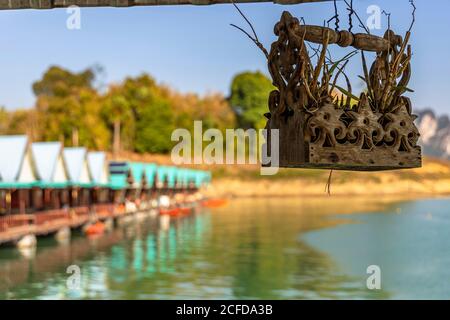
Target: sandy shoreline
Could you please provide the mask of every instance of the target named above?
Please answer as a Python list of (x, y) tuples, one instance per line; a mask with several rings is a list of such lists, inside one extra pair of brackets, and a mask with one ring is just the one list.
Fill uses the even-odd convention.
[[(250, 181), (233, 178), (231, 179), (225, 178), (214, 181), (207, 191), (207, 195), (211, 197), (242, 198), (240, 197), (275, 197), (279, 198), (286, 197), (315, 197), (328, 196), (325, 189), (327, 180), (306, 181), (300, 179), (278, 180), (256, 180)], [(389, 196), (413, 198), (417, 198), (441, 196), (450, 196), (450, 179), (445, 179), (439, 180), (431, 179), (418, 181), (410, 180), (393, 181), (382, 183), (371, 181), (355, 181), (331, 183), (331, 196)]]
[[(292, 169), (285, 169), (281, 168), (275, 176), (261, 176), (259, 165), (203, 165), (190, 167), (196, 169), (210, 170), (212, 174), (212, 184), (207, 191), (207, 195), (214, 198), (220, 197), (235, 198), (278, 197), (329, 197), (325, 189), (330, 170)], [(331, 183), (331, 195), (336, 197), (361, 196), (389, 196), (414, 199), (421, 198), (443, 196), (450, 196), (450, 161), (424, 156), (422, 168), (375, 172), (363, 172), (333, 171)], [(142, 155), (130, 153), (122, 154), (123, 160), (144, 161), (167, 165), (172, 165), (169, 155), (146, 154)]]

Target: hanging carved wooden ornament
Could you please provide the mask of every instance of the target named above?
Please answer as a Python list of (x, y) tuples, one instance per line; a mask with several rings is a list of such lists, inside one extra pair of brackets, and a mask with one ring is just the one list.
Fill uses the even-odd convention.
[[(272, 45), (268, 57), (268, 67), (276, 89), (270, 93), (268, 119), (266, 127), (269, 132), (267, 136), (268, 150), (271, 151), (270, 130), (279, 129), (279, 167), (315, 168), (366, 171), (412, 168), (421, 167), (421, 149), (417, 144), (419, 133), (414, 123), (416, 116), (412, 114), (411, 100), (403, 95), (409, 90), (407, 86), (411, 75), (411, 48), (408, 44), (410, 32), (403, 38), (389, 29), (382, 38), (368, 34), (354, 34), (348, 31), (335, 31), (326, 27), (304, 25), (285, 11), (273, 30), (278, 38)], [(367, 90), (358, 97), (352, 94), (350, 82), (343, 70), (351, 54), (344, 60), (334, 63), (327, 61), (327, 47), (333, 44), (361, 49), (362, 71)], [(312, 60), (305, 45), (305, 41), (322, 44), (321, 50), (317, 50), (317, 66), (313, 65)], [(367, 67), (364, 51), (376, 52), (376, 56), (371, 68)], [(346, 78), (347, 89), (337, 86), (337, 79), (340, 75)]]

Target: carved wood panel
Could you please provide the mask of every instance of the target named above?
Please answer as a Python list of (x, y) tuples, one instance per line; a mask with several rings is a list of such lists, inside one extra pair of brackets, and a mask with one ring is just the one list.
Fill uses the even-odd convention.
[[(298, 20), (285, 11), (274, 29), (279, 39), (272, 44), (268, 64), (273, 83), (278, 88), (270, 93), (267, 129), (278, 129), (280, 140), (279, 150), (281, 167), (323, 168), (364, 171), (421, 167), (421, 148), (417, 144), (419, 133), (414, 123), (416, 117), (412, 113), (410, 100), (404, 96), (411, 73), (410, 61), (411, 49), (407, 44), (410, 35), (409, 31), (404, 39), (388, 30), (383, 38), (370, 36), (352, 35), (322, 27), (302, 26)], [(332, 83), (325, 57), (328, 43), (336, 43), (342, 46), (352, 45), (357, 47), (378, 52), (369, 72), (363, 53), (362, 58), (367, 90), (357, 98), (347, 92), (347, 97), (335, 97), (333, 92), (336, 82)], [(317, 58), (317, 63), (314, 67), (305, 44), (305, 39), (315, 42), (322, 42), (322, 51)], [(348, 40), (339, 38), (344, 34)]]

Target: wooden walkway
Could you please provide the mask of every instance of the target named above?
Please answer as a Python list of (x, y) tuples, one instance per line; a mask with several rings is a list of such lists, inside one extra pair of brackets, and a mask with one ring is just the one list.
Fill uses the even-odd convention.
[(47, 211), (30, 214), (19, 214), (0, 217), (0, 244), (10, 242), (14, 242), (19, 240), (26, 235), (33, 235), (40, 236), (54, 233), (64, 228), (78, 228), (91, 221), (102, 220), (119, 216), (126, 214), (120, 207), (116, 208), (113, 204), (103, 204), (94, 206), (92, 208), (86, 207), (71, 208)]

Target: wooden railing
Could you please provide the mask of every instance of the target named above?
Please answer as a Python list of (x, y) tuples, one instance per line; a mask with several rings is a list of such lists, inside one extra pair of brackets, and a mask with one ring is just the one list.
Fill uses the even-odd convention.
[(126, 214), (126, 210), (124, 205), (122, 204), (118, 204), (120, 205), (116, 205), (114, 209), (114, 215), (117, 216), (121, 216)]
[(85, 217), (89, 216), (90, 208), (86, 206), (84, 206), (82, 207), (71, 208), (70, 210), (71, 214), (78, 218)]
[(63, 220), (65, 219), (70, 220), (69, 210), (67, 209), (60, 209), (56, 210), (53, 210), (47, 211), (40, 213), (36, 213), (35, 216), (35, 223), (36, 225), (40, 225), (44, 224), (58, 220)]
[(34, 219), (34, 215), (22, 214), (18, 214), (14, 215), (0, 216), (0, 232), (3, 232), (8, 230), (12, 228), (20, 227), (33, 224)]
[(78, 207), (69, 209), (70, 211), (70, 226), (73, 227), (77, 227), (81, 225), (82, 225), (90, 220), (90, 208), (86, 206), (82, 207)]
[[(3, 235), (4, 236), (9, 239), (12, 233), (15, 237), (18, 234), (27, 234), (31, 232), (38, 234), (44, 234), (55, 231), (62, 227), (77, 227), (89, 221), (90, 218), (91, 208), (87, 206), (83, 207), (78, 207), (44, 211), (31, 214), (16, 214), (0, 216), (0, 241)], [(115, 216), (125, 214), (125, 210), (124, 206), (112, 204), (99, 204), (93, 206), (93, 209), (98, 218), (114, 217)], [(26, 226), (30, 226), (27, 230)]]
[(114, 210), (115, 206), (112, 204), (96, 204), (98, 205), (94, 205), (94, 211), (97, 217), (103, 218), (106, 217), (112, 217), (114, 214)]

